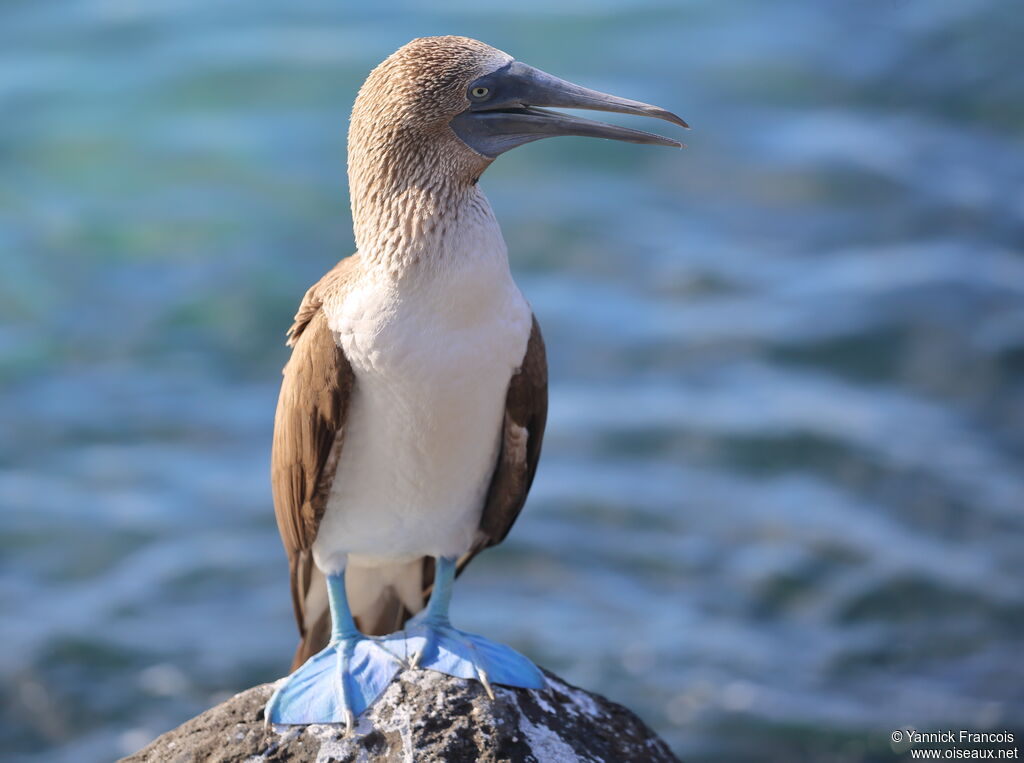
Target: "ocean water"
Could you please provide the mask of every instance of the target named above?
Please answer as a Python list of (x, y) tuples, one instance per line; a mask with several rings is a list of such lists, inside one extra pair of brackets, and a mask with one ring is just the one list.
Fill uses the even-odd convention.
[(687, 760), (889, 760), (892, 728), (1024, 730), (1024, 76), (1020, 51), (1024, 13), (1006, 0), (818, 2), (521, 2), (486, 9), (476, 2), (374, 3), (159, 0), (6, 1), (0, 9), (0, 743), (3, 759), (84, 763), (125, 755), (230, 693), (284, 674), (295, 643), (285, 561), (275, 530), (267, 471), (283, 333), (306, 286), (353, 248), (344, 169), (346, 117), (359, 84), (373, 65), (415, 35), (450, 33), (473, 35), (566, 79), (670, 108), (694, 124), (684, 151), (575, 139), (540, 142), (502, 157), (481, 181), (503, 224), (514, 271), (546, 334), (551, 368), (551, 411), (543, 458), (528, 506), (505, 544), (477, 559), (455, 589), (454, 616), (461, 626), (510, 643), (571, 681), (632, 707)]

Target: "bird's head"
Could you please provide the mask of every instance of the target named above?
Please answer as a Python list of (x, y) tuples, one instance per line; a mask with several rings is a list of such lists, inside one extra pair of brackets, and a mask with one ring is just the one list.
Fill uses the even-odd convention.
[(573, 135), (679, 147), (678, 141), (642, 131), (549, 111), (546, 107), (594, 110), (651, 116), (687, 127), (682, 118), (655, 106), (609, 95), (569, 83), (518, 61), (501, 51), (471, 38), (446, 36), (418, 38), (408, 43), (375, 68), (361, 88), (353, 110), (350, 131), (350, 167), (356, 152), (399, 167), (404, 163), (431, 164), (431, 173), (463, 175), (474, 181), (495, 157), (517, 146), (547, 137)]

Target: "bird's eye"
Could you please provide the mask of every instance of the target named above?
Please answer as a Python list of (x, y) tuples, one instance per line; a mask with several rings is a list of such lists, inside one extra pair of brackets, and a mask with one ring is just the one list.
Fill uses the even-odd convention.
[(474, 98), (481, 99), (485, 97), (489, 94), (490, 90), (486, 87), (479, 87), (475, 87), (471, 90), (471, 94)]

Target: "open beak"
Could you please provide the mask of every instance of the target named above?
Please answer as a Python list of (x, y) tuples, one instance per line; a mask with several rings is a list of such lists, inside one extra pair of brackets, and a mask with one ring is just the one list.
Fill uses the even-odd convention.
[(452, 128), (463, 141), (480, 154), (493, 157), (520, 145), (547, 137), (576, 136), (603, 138), (638, 143), (683, 147), (679, 141), (651, 133), (551, 111), (540, 107), (559, 107), (641, 115), (666, 120), (688, 129), (687, 123), (677, 115), (655, 106), (610, 95), (576, 85), (514, 60), (504, 67), (471, 83), (467, 93), (471, 105), (451, 121)]

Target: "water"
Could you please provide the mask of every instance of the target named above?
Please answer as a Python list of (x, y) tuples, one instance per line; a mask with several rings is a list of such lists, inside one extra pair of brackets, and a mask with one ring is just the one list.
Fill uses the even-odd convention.
[(353, 10), (340, 3), (70, 1), (58, 5), (9, 0), (0, 12), (0, 373), (3, 379), (0, 443), (0, 680), (3, 757), (31, 761), (103, 761), (129, 752), (231, 692), (283, 674), (295, 643), (284, 560), (274, 526), (266, 467), (284, 330), (305, 287), (352, 247), (344, 173), (344, 128), (354, 92), (373, 64), (415, 35), (453, 32), (474, 35), (567, 79), (671, 108), (695, 124), (687, 152), (573, 139), (531, 145), (502, 158), (482, 181), (502, 222), (516, 274), (547, 335), (552, 379), (549, 435), (531, 502), (505, 545), (479, 558), (457, 587), (454, 615), (462, 626), (511, 643), (570, 680), (633, 707), (687, 759), (874, 760), (888, 757), (891, 728), (1024, 728), (1024, 469), (1024, 144), (1024, 84), (1019, 53), (1024, 16), (1008, 2), (686, 2), (518, 3), (491, 10), (454, 0), (428, 13), (401, 5)]

